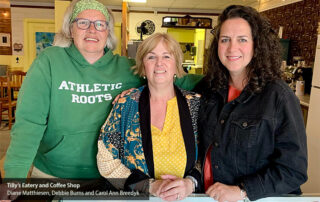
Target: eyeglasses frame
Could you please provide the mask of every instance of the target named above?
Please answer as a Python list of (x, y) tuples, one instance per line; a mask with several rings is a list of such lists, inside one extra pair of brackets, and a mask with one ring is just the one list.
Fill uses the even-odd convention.
[[(82, 30), (88, 30), (90, 28), (91, 24), (93, 24), (95, 29), (100, 32), (103, 32), (107, 30), (108, 28), (108, 22), (103, 20), (100, 20), (92, 21), (88, 19), (84, 18), (77, 18), (71, 23), (76, 23), (77, 26), (77, 28), (81, 29)], [(89, 24), (88, 28), (84, 29), (79, 27), (78, 23), (77, 22), (80, 20), (86, 20), (90, 22), (90, 26)], [(106, 29), (104, 30), (99, 30), (96, 28), (96, 24), (95, 23), (99, 21), (100, 22), (105, 22), (106, 24)]]

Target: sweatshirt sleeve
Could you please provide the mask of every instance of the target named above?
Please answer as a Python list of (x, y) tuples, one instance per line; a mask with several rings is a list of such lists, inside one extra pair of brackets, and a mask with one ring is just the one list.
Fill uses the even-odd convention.
[(195, 87), (200, 81), (203, 77), (203, 75), (191, 74), (187, 74), (187, 75), (183, 77), (178, 79), (175, 81), (175, 85), (176, 85), (181, 88), (186, 90), (190, 90), (189, 91), (194, 89)]
[(6, 158), (4, 166), (6, 178), (23, 178), (27, 177), (28, 172), (37, 152), (39, 145), (47, 126), (48, 113), (50, 106), (51, 78), (49, 58), (43, 52), (32, 64), (24, 80), (18, 96), (16, 115), (15, 119), (15, 123), (11, 132), (11, 138), (10, 145), (6, 154)]

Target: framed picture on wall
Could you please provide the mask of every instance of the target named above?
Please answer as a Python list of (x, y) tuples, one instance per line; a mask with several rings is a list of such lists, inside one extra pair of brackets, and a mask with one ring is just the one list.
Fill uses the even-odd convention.
[(47, 47), (52, 46), (54, 39), (55, 33), (47, 32), (36, 32), (36, 55), (37, 55)]
[(11, 45), (10, 38), (10, 34), (8, 33), (0, 33), (0, 46), (5, 47), (10, 47)]

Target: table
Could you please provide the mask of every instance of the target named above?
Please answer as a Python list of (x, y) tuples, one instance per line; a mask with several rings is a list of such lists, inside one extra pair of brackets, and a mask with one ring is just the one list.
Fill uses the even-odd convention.
[[(306, 194), (299, 196), (286, 195), (279, 197), (269, 197), (260, 199), (255, 201), (256, 202), (320, 202), (320, 193), (315, 193), (317, 194)], [(211, 198), (204, 194), (193, 194), (190, 196), (183, 200), (180, 201), (182, 202), (217, 202), (212, 198)], [(147, 201), (154, 202), (162, 202), (164, 201), (157, 197), (150, 197)], [(137, 202), (142, 200), (115, 200), (114, 201), (120, 202), (118, 201), (126, 202), (124, 201), (131, 202)], [(83, 201), (72, 200), (69, 201), (71, 202), (81, 202)], [(96, 202), (98, 200), (85, 200), (88, 201)], [(113, 200), (104, 200), (109, 202)], [(59, 200), (62, 201), (68, 201), (70, 200)], [(247, 201), (249, 200), (244, 200)]]

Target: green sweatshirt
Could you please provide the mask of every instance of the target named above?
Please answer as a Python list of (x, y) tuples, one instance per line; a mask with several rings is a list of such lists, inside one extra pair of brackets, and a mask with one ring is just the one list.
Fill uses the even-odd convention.
[[(145, 82), (133, 75), (130, 69), (134, 62), (118, 55), (113, 55), (112, 51), (106, 49), (106, 54), (93, 64), (89, 64), (74, 45), (67, 48), (51, 47), (42, 52), (35, 60), (29, 70), (19, 93), (16, 115), (16, 121), (11, 132), (11, 142), (6, 155), (5, 168), (5, 178), (25, 178), (32, 163), (39, 169), (47, 174), (62, 178), (95, 178), (100, 176), (96, 165), (97, 141), (100, 129), (112, 107), (112, 101), (117, 94), (129, 88), (141, 86)], [(178, 86), (191, 90), (201, 77), (186, 77), (177, 82)]]

